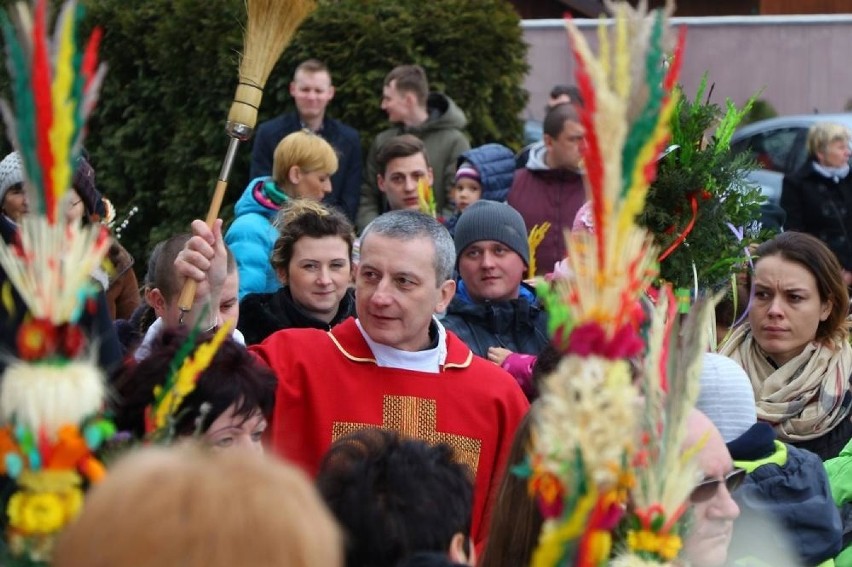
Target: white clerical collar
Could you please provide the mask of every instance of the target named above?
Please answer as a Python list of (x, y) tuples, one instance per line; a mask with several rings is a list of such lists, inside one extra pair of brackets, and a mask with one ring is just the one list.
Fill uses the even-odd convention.
[(446, 331), (439, 321), (433, 316), (432, 320), (438, 331), (438, 343), (436, 347), (425, 350), (412, 352), (400, 350), (386, 345), (380, 344), (371, 339), (362, 327), (360, 321), (356, 319), (356, 325), (367, 343), (375, 358), (378, 366), (431, 373), (438, 373), (445, 362), (447, 354), (446, 341)]

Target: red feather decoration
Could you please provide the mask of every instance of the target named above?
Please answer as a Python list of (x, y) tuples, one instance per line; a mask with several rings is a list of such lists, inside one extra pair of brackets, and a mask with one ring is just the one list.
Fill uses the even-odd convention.
[(600, 266), (604, 266), (604, 259), (605, 249), (604, 242), (606, 221), (604, 211), (604, 197), (602, 193), (604, 182), (603, 157), (594, 125), (594, 117), (597, 109), (595, 91), (591, 78), (586, 70), (586, 66), (576, 46), (576, 41), (572, 35), (571, 48), (575, 59), (576, 67), (575, 76), (584, 104), (578, 111), (582, 123), (586, 132), (586, 151), (584, 163), (586, 169), (587, 187), (591, 196), (593, 224), (596, 228), (594, 236), (597, 242), (598, 261)]
[(96, 27), (92, 32), (86, 45), (82, 61), (81, 72), (84, 78), (84, 90), (87, 90), (93, 78), (98, 66), (98, 57), (99, 47), (102, 37), (102, 28)]
[(44, 189), (45, 206), (48, 222), (54, 223), (56, 215), (55, 190), (52, 177), (54, 158), (50, 142), (49, 135), (53, 121), (51, 91), (51, 75), (46, 27), (46, 0), (38, 0), (35, 7), (33, 34), (33, 60), (32, 87), (35, 104), (36, 124), (36, 152), (41, 170)]

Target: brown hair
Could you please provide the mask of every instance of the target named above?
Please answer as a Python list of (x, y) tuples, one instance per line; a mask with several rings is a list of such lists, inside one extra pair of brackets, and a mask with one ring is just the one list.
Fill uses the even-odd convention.
[(276, 271), (282, 271), (289, 276), (289, 264), (292, 258), (296, 242), (303, 237), (320, 238), (331, 236), (340, 237), (346, 243), (348, 250), (348, 258), (351, 264), (351, 260), (354, 238), (354, 229), (347, 217), (336, 209), (326, 207), (319, 203), (302, 199), (287, 202), (278, 215), (275, 222), (279, 229), (279, 236), (274, 245), (270, 263)]
[(232, 567), (236, 565), (275, 565), (281, 567), (342, 566), (342, 543), (339, 529), (308, 478), (293, 466), (267, 458), (242, 454), (238, 451), (203, 451), (194, 446), (181, 445), (169, 448), (149, 447), (131, 453), (116, 464), (105, 479), (91, 490), (80, 516), (60, 535), (54, 558), (54, 567), (112, 567), (132, 565), (138, 567)]
[[(183, 249), (192, 236), (188, 233), (181, 233), (157, 244), (150, 255), (143, 287), (145, 291), (157, 288), (166, 300), (170, 302), (181, 292), (174, 263), (178, 255)], [(236, 263), (235, 258), (229, 247), (225, 245), (227, 257), (227, 274), (233, 274), (236, 270)]]
[(377, 169), (379, 174), (384, 175), (391, 160), (412, 156), (419, 153), (423, 154), (427, 167), (430, 167), (429, 159), (423, 141), (411, 134), (403, 134), (389, 139), (381, 146), (376, 155)]
[(846, 340), (848, 329), (846, 321), (849, 308), (849, 297), (847, 288), (842, 279), (842, 269), (834, 253), (820, 240), (808, 234), (792, 231), (787, 231), (780, 234), (759, 246), (756, 251), (758, 264), (764, 257), (779, 256), (788, 261), (796, 263), (804, 267), (814, 276), (821, 302), (832, 301), (832, 307), (829, 315), (825, 321), (821, 321), (817, 329), (815, 339), (824, 342), (832, 340), (838, 341)]
[(506, 467), (491, 514), (491, 520), (487, 542), (479, 567), (515, 567), (519, 565), (529, 565), (533, 551), (537, 544), (543, 520), (535, 502), (529, 495), (526, 480), (513, 473), (511, 469), (524, 461), (530, 440), (531, 421), (533, 409), (531, 408), (517, 428), (506, 463)]
[(566, 102), (554, 106), (548, 110), (543, 122), (543, 132), (550, 137), (555, 139), (563, 132), (566, 122), (569, 121), (579, 123), (580, 121), (576, 108), (573, 103)]
[(396, 90), (402, 93), (409, 92), (414, 94), (419, 105), (425, 107), (427, 103), (429, 88), (428, 80), (424, 69), (418, 65), (400, 65), (391, 70), (386, 76), (384, 80), (384, 86), (388, 86), (394, 80)]

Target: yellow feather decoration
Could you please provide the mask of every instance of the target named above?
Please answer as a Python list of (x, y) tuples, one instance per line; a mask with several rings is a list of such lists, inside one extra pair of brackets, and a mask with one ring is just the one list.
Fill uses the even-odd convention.
[[(225, 322), (217, 331), (211, 340), (197, 347), (194, 353), (184, 361), (177, 373), (174, 384), (170, 390), (165, 393), (156, 408), (154, 414), (155, 424), (158, 429), (166, 427), (170, 418), (179, 407), (182, 402), (196, 387), (198, 378), (203, 371), (209, 366), (219, 347), (230, 334), (232, 326), (231, 322)], [(155, 398), (163, 391), (159, 386), (155, 391)]]
[(533, 226), (528, 235), (529, 257), (528, 278), (534, 278), (537, 271), (536, 254), (536, 250), (543, 240), (551, 227), (551, 223), (546, 221), (544, 222)]
[(70, 159), (76, 127), (75, 121), (76, 103), (73, 99), (74, 76), (75, 72), (74, 58), (75, 54), (74, 29), (74, 14), (76, 7), (75, 2), (69, 2), (64, 5), (57, 22), (57, 26), (55, 75), (51, 89), (53, 112), (53, 121), (49, 135), (54, 160), (52, 178), (54, 185), (55, 204), (58, 214), (63, 206), (62, 199), (71, 184), (72, 173)]

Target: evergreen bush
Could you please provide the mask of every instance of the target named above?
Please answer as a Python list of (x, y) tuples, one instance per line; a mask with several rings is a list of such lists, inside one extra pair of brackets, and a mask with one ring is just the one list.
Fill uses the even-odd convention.
[[(223, 127), (236, 85), (245, 13), (243, 2), (211, 2), (203, 0), (147, 0), (138, 3), (121, 0), (88, 0), (86, 25), (100, 25), (105, 31), (100, 57), (110, 66), (87, 140), (100, 189), (117, 205), (120, 218), (135, 205), (140, 210), (122, 232), (122, 242), (136, 258), (139, 275), (149, 251), (158, 240), (188, 229), (189, 220), (204, 216), (229, 141)], [(337, 91), (328, 113), (358, 129), (366, 149), (375, 134), (389, 125), (379, 106), (383, 77), (394, 65), (418, 62), (427, 70), (432, 89), (446, 92), (467, 114), (472, 145), (495, 141), (519, 148), (522, 137), (521, 113), (528, 97), (521, 85), (528, 66), (518, 17), (508, 0), (322, 0), (316, 12), (305, 22), (267, 81), (259, 122), (293, 108), (287, 88), (297, 63), (312, 56), (329, 65)], [(234, 203), (247, 183), (251, 141), (240, 145), (221, 215), (228, 221)]]
[(755, 165), (749, 156), (742, 154), (734, 156), (730, 150), (730, 137), (752, 105), (752, 99), (740, 110), (728, 99), (724, 109), (708, 100), (702, 101), (706, 87), (706, 76), (692, 101), (682, 93), (672, 117), (672, 136), (670, 144), (677, 147), (659, 161), (657, 178), (650, 187), (644, 210), (638, 221), (652, 232), (661, 251), (660, 278), (678, 288), (708, 290), (717, 290), (727, 285), (733, 272), (746, 262), (745, 248), (769, 235), (759, 227), (760, 206), (765, 200), (759, 189), (747, 181), (745, 173)]

